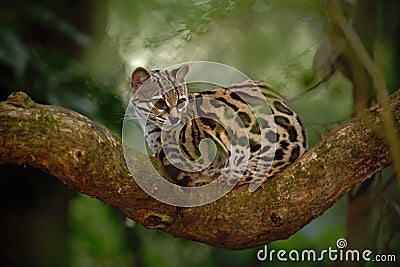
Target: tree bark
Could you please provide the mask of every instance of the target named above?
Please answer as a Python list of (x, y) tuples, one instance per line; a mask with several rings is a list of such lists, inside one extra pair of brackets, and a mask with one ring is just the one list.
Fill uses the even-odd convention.
[[(245, 249), (276, 240), (287, 238), (324, 212), (349, 190), (381, 169), (392, 164), (392, 157), (383, 132), (382, 106), (378, 104), (364, 112), (340, 128), (330, 133), (318, 144), (280, 174), (266, 182), (255, 192), (249, 193), (246, 186), (237, 187), (217, 201), (203, 206), (192, 208), (181, 208), (161, 203), (145, 193), (135, 182), (125, 164), (120, 138), (110, 131), (75, 112), (56, 106), (35, 104), (23, 91), (9, 95), (8, 101), (0, 102), (0, 163), (27, 164), (45, 170), (65, 183), (83, 193), (114, 206), (127, 216), (149, 228), (158, 228), (174, 236), (197, 241), (228, 249)], [(390, 97), (390, 109), (394, 118), (398, 136), (400, 131), (400, 89)], [(136, 170), (132, 175), (145, 176), (153, 167), (149, 164), (144, 164), (146, 155), (136, 152)]]

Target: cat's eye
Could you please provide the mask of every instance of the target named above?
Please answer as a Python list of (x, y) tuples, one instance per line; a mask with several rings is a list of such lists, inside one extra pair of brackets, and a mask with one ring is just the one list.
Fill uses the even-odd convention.
[(182, 98), (178, 100), (176, 104), (177, 108), (183, 108), (185, 104), (186, 100), (185, 98)]
[(168, 109), (168, 105), (167, 104), (164, 100), (160, 99), (156, 100), (153, 100), (152, 102), (155, 108), (156, 107), (158, 109), (162, 110), (166, 110)]

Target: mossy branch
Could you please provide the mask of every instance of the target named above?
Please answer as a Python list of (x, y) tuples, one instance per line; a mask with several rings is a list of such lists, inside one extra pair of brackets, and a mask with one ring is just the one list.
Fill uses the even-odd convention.
[[(243, 249), (252, 247), (279, 239), (286, 239), (325, 211), (350, 189), (376, 172), (392, 163), (392, 156), (383, 131), (383, 112), (380, 103), (367, 110), (339, 129), (330, 133), (317, 145), (282, 173), (266, 182), (255, 192), (249, 193), (246, 186), (236, 188), (219, 200), (210, 204), (194, 208), (180, 208), (161, 203), (145, 193), (138, 187), (128, 170), (125, 163), (120, 138), (111, 132), (78, 113), (56, 106), (35, 104), (24, 92), (10, 94), (8, 101), (0, 102), (0, 163), (27, 164), (45, 170), (65, 183), (83, 193), (101, 200), (119, 209), (122, 213), (147, 227), (160, 229), (175, 236), (206, 243), (215, 246), (230, 249)], [(396, 91), (388, 100), (398, 134), (400, 127), (400, 91)], [(152, 166), (144, 164), (146, 155), (136, 153), (136, 171), (131, 174), (145, 176)]]

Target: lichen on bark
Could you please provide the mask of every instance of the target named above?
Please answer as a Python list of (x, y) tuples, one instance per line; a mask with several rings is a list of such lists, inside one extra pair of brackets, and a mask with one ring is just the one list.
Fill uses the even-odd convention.
[[(228, 249), (243, 249), (252, 247), (279, 239), (286, 239), (329, 208), (349, 190), (392, 162), (392, 157), (383, 132), (382, 108), (379, 104), (367, 110), (339, 129), (331, 132), (293, 164), (280, 174), (266, 182), (259, 189), (252, 193), (248, 192), (246, 186), (236, 188), (217, 201), (203, 206), (192, 208), (180, 208), (161, 203), (145, 193), (135, 182), (125, 164), (120, 138), (100, 125), (77, 113), (57, 106), (35, 104), (25, 93), (20, 92), (10, 95), (8, 101), (0, 102), (0, 163), (28, 164), (45, 170), (65, 183), (83, 193), (101, 200), (115, 207), (128, 217), (150, 228), (158, 228), (175, 236), (197, 241)], [(390, 98), (390, 107), (398, 135), (400, 127), (400, 91), (396, 91)], [(136, 152), (136, 168), (132, 175), (146, 176), (146, 165), (141, 164), (146, 156)], [(159, 164), (153, 157), (151, 160)]]

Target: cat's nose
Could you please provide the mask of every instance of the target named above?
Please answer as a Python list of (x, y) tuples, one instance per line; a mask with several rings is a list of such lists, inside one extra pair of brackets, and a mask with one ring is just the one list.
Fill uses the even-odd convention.
[(178, 117), (170, 116), (169, 121), (170, 119), (171, 124), (175, 124), (178, 123), (179, 119)]
[(179, 121), (179, 114), (177, 109), (175, 107), (174, 110), (173, 108), (168, 116), (168, 118), (171, 124), (174, 125), (178, 123)]

